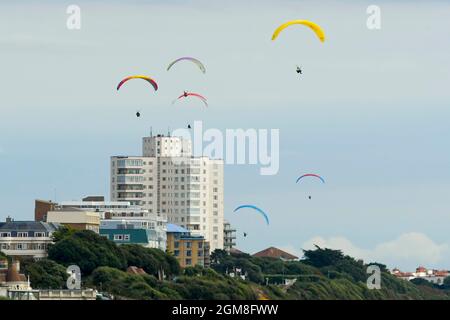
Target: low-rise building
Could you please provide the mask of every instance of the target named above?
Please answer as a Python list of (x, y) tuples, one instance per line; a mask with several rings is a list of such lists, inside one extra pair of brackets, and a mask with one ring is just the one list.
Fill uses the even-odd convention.
[(100, 215), (98, 212), (88, 211), (84, 211), (79, 209), (73, 208), (75, 209), (63, 209), (55, 211), (48, 211), (46, 215), (46, 222), (51, 223), (58, 223), (65, 226), (72, 228), (76, 230), (89, 230), (99, 234), (100, 224)]
[[(74, 215), (80, 215), (78, 212), (82, 211), (89, 212), (90, 217), (94, 213), (99, 215), (100, 222), (99, 231), (102, 235), (119, 244), (128, 243), (138, 243), (146, 247), (157, 248), (166, 251), (166, 229), (167, 219), (161, 215), (125, 201), (105, 201), (103, 196), (89, 196), (80, 201), (64, 201), (55, 205), (55, 212), (73, 212)], [(80, 224), (85, 227), (96, 228), (95, 224)], [(70, 221), (70, 216), (68, 213), (65, 225)], [(86, 214), (83, 218), (86, 223), (87, 216)]]
[(209, 244), (202, 235), (192, 235), (189, 230), (180, 226), (172, 224), (167, 224), (167, 251), (172, 254), (178, 261), (181, 267), (186, 267), (198, 265), (208, 267), (210, 264), (210, 257), (209, 253), (210, 251)]
[(447, 270), (442, 270), (428, 269), (422, 266), (417, 267), (415, 272), (401, 272), (398, 268), (394, 268), (391, 272), (391, 274), (401, 279), (409, 281), (415, 279), (423, 279), (437, 285), (442, 285), (446, 277), (450, 276), (450, 272)]
[(52, 235), (60, 226), (60, 224), (31, 221), (15, 221), (8, 217), (5, 222), (0, 223), (0, 250), (8, 256), (15, 257), (32, 257), (36, 259), (47, 257), (47, 248), (50, 243), (52, 243)]
[(138, 244), (150, 248), (159, 248), (160, 244), (160, 240), (156, 231), (148, 228), (135, 228), (134, 224), (123, 221), (122, 222), (116, 221), (106, 221), (104, 220), (100, 229), (100, 235), (114, 242), (119, 245), (124, 244)]

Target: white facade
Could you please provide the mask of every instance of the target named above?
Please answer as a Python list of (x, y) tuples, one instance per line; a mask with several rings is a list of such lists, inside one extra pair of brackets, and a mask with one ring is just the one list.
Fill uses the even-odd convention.
[(38, 259), (47, 257), (47, 246), (53, 242), (52, 234), (59, 226), (59, 224), (30, 221), (14, 221), (10, 220), (4, 223), (0, 223), (0, 250), (8, 256), (17, 257), (31, 257)]
[(117, 156), (111, 157), (111, 201), (127, 201), (134, 205), (138, 205), (152, 213), (166, 217), (168, 222), (179, 225), (188, 229), (194, 234), (201, 235), (210, 243), (211, 250), (223, 249), (223, 161), (210, 159), (206, 157), (192, 157), (192, 151), (191, 142), (178, 137), (167, 137), (159, 135), (143, 138), (143, 156)]
[(66, 201), (60, 203), (56, 208), (63, 210), (68, 210), (71, 208), (75, 208), (79, 210), (93, 211), (101, 216), (100, 229), (112, 228), (114, 229), (121, 224), (133, 224), (136, 229), (145, 229), (154, 231), (156, 237), (149, 243), (149, 247), (158, 248), (162, 250), (166, 250), (166, 237), (167, 219), (162, 215), (156, 213), (156, 212), (145, 209), (139, 205), (132, 204), (128, 201)]

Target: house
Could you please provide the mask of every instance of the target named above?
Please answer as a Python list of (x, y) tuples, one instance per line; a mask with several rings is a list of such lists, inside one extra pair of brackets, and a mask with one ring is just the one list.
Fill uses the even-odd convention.
[(295, 261), (299, 259), (298, 257), (288, 253), (280, 249), (274, 247), (270, 247), (268, 248), (263, 250), (256, 253), (251, 256), (256, 257), (264, 257), (280, 259), (284, 261)]
[(47, 223), (39, 221), (14, 221), (11, 217), (7, 217), (6, 222), (0, 223), (0, 249), (5, 255), (15, 257), (32, 257), (36, 259), (47, 257), (47, 247), (53, 240), (52, 235), (60, 226), (59, 224), (51, 223)]
[(450, 276), (450, 272), (446, 270), (442, 270), (428, 269), (422, 266), (417, 267), (415, 272), (401, 272), (398, 268), (394, 268), (391, 272), (391, 274), (401, 279), (409, 281), (415, 279), (423, 279), (437, 285), (442, 285), (446, 277)]

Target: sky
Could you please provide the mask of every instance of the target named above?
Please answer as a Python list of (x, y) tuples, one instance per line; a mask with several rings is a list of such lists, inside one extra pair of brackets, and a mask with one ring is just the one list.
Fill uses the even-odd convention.
[[(280, 170), (276, 176), (261, 176), (257, 165), (227, 165), (225, 169), (225, 216), (238, 230), (238, 249), (252, 253), (274, 245), (298, 255), (315, 244), (343, 250), (346, 254), (408, 270), (419, 266), (449, 269), (450, 181), (449, 115), (450, 89), (450, 26), (448, 1), (319, 1), (204, 1), (48, 1), (2, 1), (0, 9), (0, 164), (3, 169), (0, 180), (0, 220), (11, 214), (16, 220), (33, 219), (34, 199), (75, 200), (91, 194), (109, 195), (109, 157), (113, 155), (140, 155), (142, 136), (183, 127), (195, 120), (202, 120), (204, 128), (233, 129), (280, 129)], [(281, 23), (293, 19), (307, 19), (321, 24), (328, 39), (322, 44), (308, 28), (292, 27), (284, 31), (275, 42), (270, 41), (273, 30)], [(114, 88), (121, 79), (129, 74), (149, 74), (158, 81), (160, 88), (155, 95), (144, 82), (137, 82), (118, 94)], [(208, 99), (208, 109), (192, 103), (170, 104), (184, 90), (203, 93)], [(204, 75), (189, 64), (180, 64), (168, 73), (165, 69), (168, 63), (181, 56), (195, 56), (205, 63), (207, 71)], [(233, 209), (244, 202), (262, 207), (270, 215), (270, 226), (251, 213), (233, 214)], [(81, 7), (81, 30), (68, 30), (66, 9), (71, 3)], [(381, 30), (369, 30), (366, 25), (368, 5), (378, 5), (381, 10)], [(305, 172), (317, 172), (327, 180), (324, 185), (309, 181), (297, 186), (295, 179)], [(295, 65), (302, 65), (303, 75), (299, 78)], [(134, 113), (139, 110), (142, 115), (138, 120)]]

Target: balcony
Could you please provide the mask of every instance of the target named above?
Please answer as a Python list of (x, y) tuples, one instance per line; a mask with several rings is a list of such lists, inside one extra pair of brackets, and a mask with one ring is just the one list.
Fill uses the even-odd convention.
[(117, 199), (140, 199), (144, 197), (144, 194), (142, 193), (124, 192), (119, 192), (117, 195)]
[(133, 190), (139, 191), (144, 190), (144, 186), (141, 184), (118, 184), (117, 186), (117, 190), (120, 191), (130, 191), (128, 190), (135, 191)]

